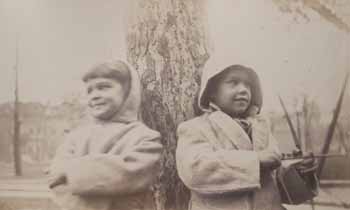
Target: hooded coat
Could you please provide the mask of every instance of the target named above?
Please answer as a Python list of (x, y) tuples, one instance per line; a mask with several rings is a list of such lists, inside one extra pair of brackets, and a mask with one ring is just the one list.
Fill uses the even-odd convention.
[[(70, 133), (67, 137), (66, 141), (60, 146), (52, 163), (50, 169), (50, 174), (58, 174), (62, 173), (66, 174), (67, 180), (66, 184), (59, 185), (53, 188), (53, 199), (62, 209), (71, 210), (141, 210), (155, 209), (153, 195), (150, 188), (155, 177), (162, 148), (161, 144), (159, 143), (160, 137), (159, 133), (147, 127), (138, 120), (138, 111), (140, 103), (140, 82), (136, 71), (125, 66), (130, 70), (131, 79), (129, 92), (121, 108), (113, 117), (111, 121), (105, 122), (92, 121), (90, 124), (83, 126)], [(117, 62), (111, 65), (121, 65)]]
[(226, 210), (279, 210), (284, 209), (281, 204), (279, 193), (276, 185), (273, 171), (265, 171), (261, 170), (257, 151), (265, 150), (269, 150), (279, 156), (280, 154), (275, 141), (271, 133), (268, 121), (260, 115), (256, 115), (260, 110), (262, 103), (262, 93), (257, 74), (252, 70), (247, 70), (247, 74), (250, 78), (252, 95), (251, 103), (248, 109), (252, 130), (251, 139), (236, 120), (235, 120), (215, 106), (211, 106), (211, 104), (207, 97), (208, 81), (216, 75), (222, 72), (225, 68), (210, 68), (204, 70), (202, 78), (201, 88), (199, 98), (199, 107), (205, 113), (200, 116), (180, 124), (177, 131), (178, 139), (178, 144), (176, 152), (176, 157), (178, 173), (185, 185), (190, 189), (191, 193), (190, 209), (195, 210), (211, 210), (215, 209)]

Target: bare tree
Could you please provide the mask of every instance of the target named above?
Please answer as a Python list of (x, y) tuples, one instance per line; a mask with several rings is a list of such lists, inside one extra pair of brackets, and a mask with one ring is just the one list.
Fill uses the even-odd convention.
[(14, 114), (13, 121), (14, 125), (13, 142), (14, 166), (16, 176), (21, 176), (22, 174), (22, 167), (21, 152), (20, 131), (19, 109), (18, 88), (18, 68), (19, 64), (18, 55), (18, 39), (17, 37), (16, 44), (16, 57), (14, 71), (15, 69), (15, 87), (14, 94), (15, 98), (14, 103)]
[(310, 22), (310, 18), (306, 10), (311, 10), (317, 13), (321, 17), (328, 22), (332, 24), (341, 30), (346, 31), (344, 32), (350, 33), (350, 16), (348, 12), (350, 8), (350, 1), (346, 0), (271, 0), (279, 7), (280, 11), (294, 15), (296, 21), (300, 17)]

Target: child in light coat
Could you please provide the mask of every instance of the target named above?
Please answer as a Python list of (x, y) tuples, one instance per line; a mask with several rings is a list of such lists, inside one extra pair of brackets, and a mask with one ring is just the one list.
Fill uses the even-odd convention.
[(258, 76), (253, 69), (240, 65), (232, 65), (222, 69), (210, 69), (203, 73), (199, 101), (199, 107), (205, 113), (200, 116), (180, 124), (177, 131), (178, 139), (178, 145), (176, 153), (177, 167), (180, 178), (191, 192), (190, 210), (211, 210), (215, 209), (226, 210), (284, 210), (274, 176), (274, 171), (281, 165), (281, 155), (276, 142), (271, 133), (268, 120), (259, 114), (262, 104), (262, 92)]
[(162, 149), (160, 142), (160, 134), (144, 125), (138, 118), (138, 111), (140, 103), (140, 82), (136, 71), (130, 68), (123, 61), (115, 61), (97, 65), (84, 75), (83, 80), (86, 86), (88, 102), (88, 109), (92, 119), (91, 123), (80, 127), (69, 134), (66, 140), (59, 148), (50, 168), (50, 175), (49, 186), (53, 192), (53, 198), (63, 209), (72, 210), (124, 210), (155, 209), (154, 201), (150, 187), (157, 174), (159, 160)]

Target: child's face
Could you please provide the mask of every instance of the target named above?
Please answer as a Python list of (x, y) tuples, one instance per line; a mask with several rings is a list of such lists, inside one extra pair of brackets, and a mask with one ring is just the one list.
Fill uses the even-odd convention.
[(245, 113), (249, 106), (251, 101), (251, 90), (249, 84), (245, 81), (248, 81), (247, 75), (241, 71), (229, 71), (225, 72), (217, 82), (216, 86), (216, 90), (213, 91), (211, 96), (212, 102), (219, 106), (222, 111), (226, 113), (232, 117), (237, 117)]
[(121, 84), (117, 81), (112, 79), (104, 78), (95, 78), (87, 81), (86, 85), (88, 100), (88, 108), (92, 116), (97, 119), (104, 120), (108, 120), (114, 116), (118, 112), (122, 105), (124, 100), (124, 90)]

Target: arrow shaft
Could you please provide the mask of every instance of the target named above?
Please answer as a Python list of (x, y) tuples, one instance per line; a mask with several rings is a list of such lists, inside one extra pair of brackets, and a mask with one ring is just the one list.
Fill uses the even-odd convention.
[[(348, 80), (349, 76), (349, 73), (347, 73), (347, 74), (344, 81), (340, 95), (337, 102), (336, 108), (334, 112), (332, 120), (328, 130), (327, 133), (325, 141), (321, 151), (322, 154), (327, 154), (329, 150), (330, 144), (332, 140), (333, 135), (336, 127), (337, 122), (340, 112), (344, 95)], [(326, 159), (321, 157), (319, 165), (317, 172), (317, 175), (320, 176), (324, 167), (325, 161)]]
[(297, 134), (295, 130), (289, 114), (283, 101), (281, 97), (279, 95), (279, 100), (283, 109), (288, 125), (292, 134), (295, 145), (299, 150), (301, 149), (300, 142), (298, 138)]

